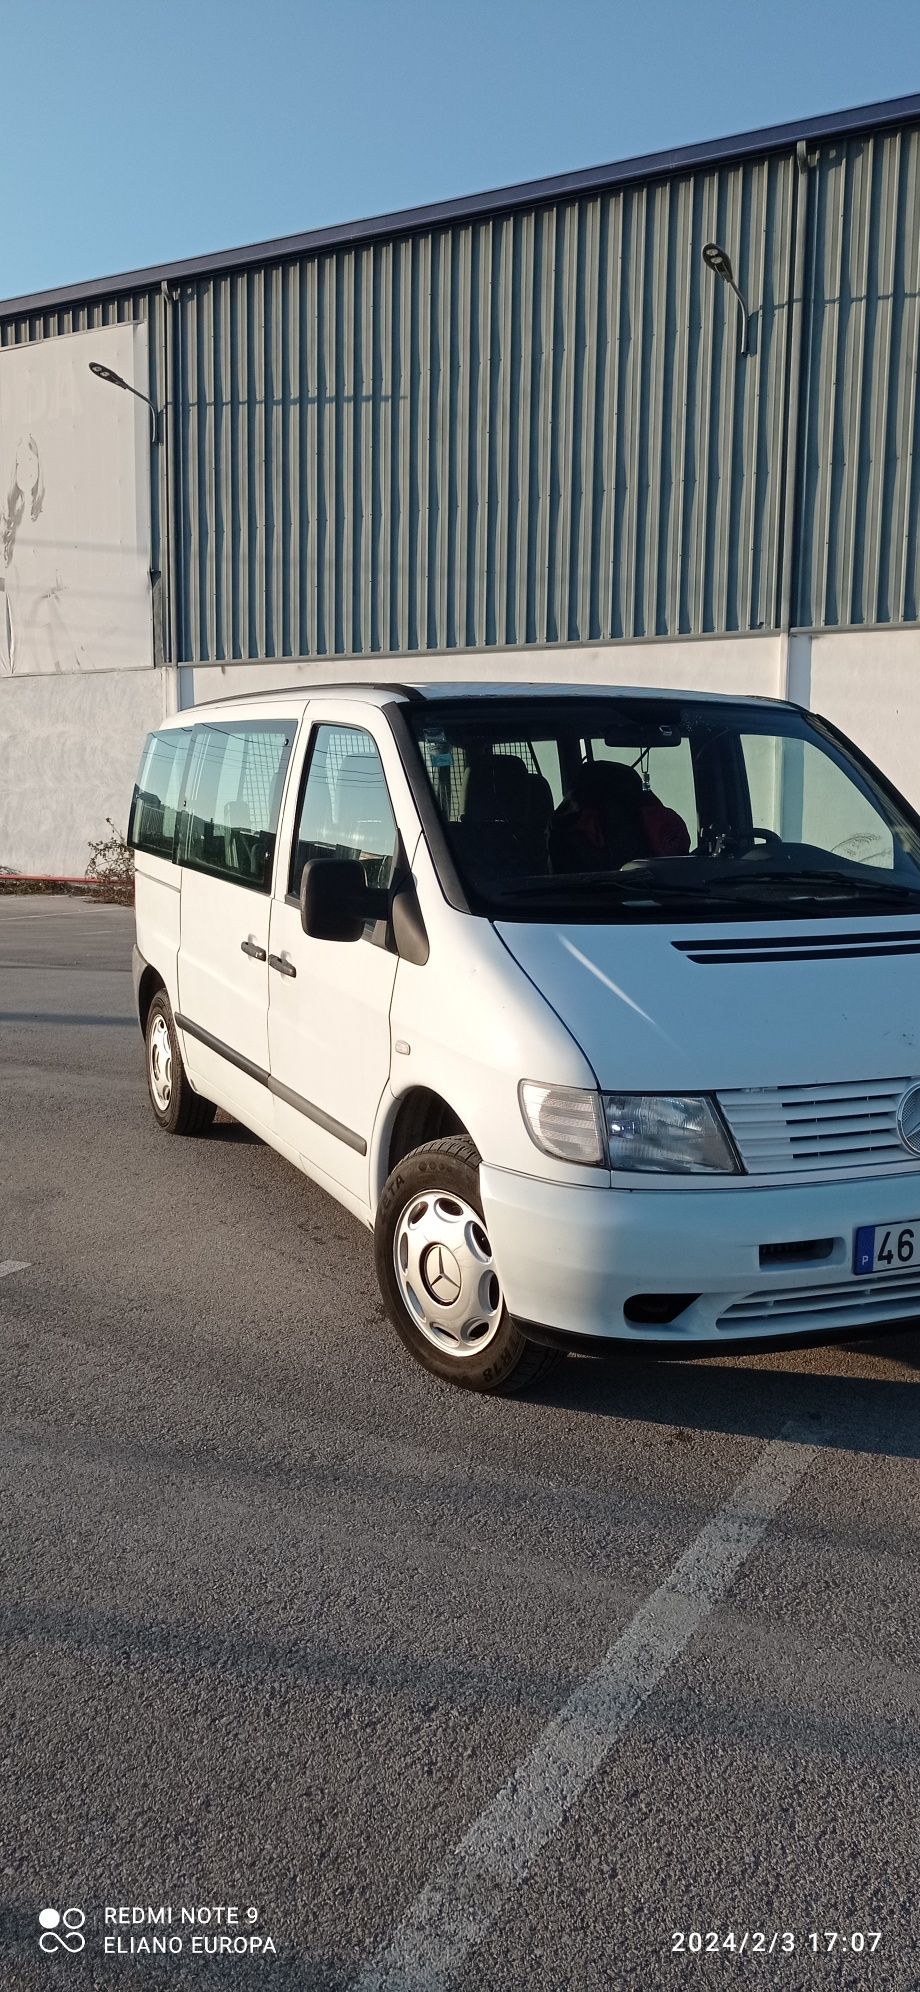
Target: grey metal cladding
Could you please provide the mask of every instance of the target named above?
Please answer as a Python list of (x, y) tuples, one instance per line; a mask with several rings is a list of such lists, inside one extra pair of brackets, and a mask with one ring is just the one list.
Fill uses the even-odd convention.
[(920, 617), (920, 571), (918, 567), (918, 509), (920, 502), (917, 377), (920, 360), (920, 131), (915, 127), (825, 145), (807, 174), (806, 319), (803, 336), (793, 620), (803, 628), (913, 621)]
[[(794, 163), (777, 158), (211, 279), (184, 288), (176, 307), (180, 477), (179, 649), (185, 659), (364, 653), (768, 627), (777, 619), (782, 503), (777, 416), (785, 396)], [(756, 303), (752, 357), (738, 359), (735, 304), (704, 272), (698, 252), (710, 234), (725, 240)]]
[[(169, 497), (172, 538), (169, 584), (177, 654), (182, 661), (362, 654), (777, 629), (786, 613), (801, 627), (920, 619), (920, 461), (916, 383), (920, 348), (920, 135), (915, 125), (857, 132), (852, 119), (844, 132), (815, 134), (798, 160), (793, 144), (540, 200), (350, 242), (179, 276), (170, 302), (157, 287), (0, 320), (0, 344), (50, 337), (128, 317), (150, 318), (150, 395), (169, 410), (169, 446), (153, 453), (154, 569)], [(700, 249), (711, 238), (727, 247), (751, 312), (749, 357), (739, 357), (736, 302), (702, 265)]]

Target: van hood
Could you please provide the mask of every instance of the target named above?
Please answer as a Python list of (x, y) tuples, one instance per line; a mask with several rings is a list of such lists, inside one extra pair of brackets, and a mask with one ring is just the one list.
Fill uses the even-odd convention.
[(685, 1092), (920, 1076), (920, 922), (902, 917), (757, 921), (684, 925), (570, 925), (496, 922), (502, 942), (561, 1019), (590, 1062), (602, 1089)]

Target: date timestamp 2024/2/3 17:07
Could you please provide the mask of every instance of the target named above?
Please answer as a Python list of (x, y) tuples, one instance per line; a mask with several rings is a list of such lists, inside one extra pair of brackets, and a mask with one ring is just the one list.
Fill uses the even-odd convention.
[(751, 1952), (763, 1955), (788, 1955), (802, 1951), (814, 1954), (874, 1954), (882, 1943), (882, 1931), (865, 1930), (815, 1929), (798, 1932), (790, 1930), (729, 1929), (721, 1931), (702, 1928), (671, 1931), (671, 1953), (690, 1953)]

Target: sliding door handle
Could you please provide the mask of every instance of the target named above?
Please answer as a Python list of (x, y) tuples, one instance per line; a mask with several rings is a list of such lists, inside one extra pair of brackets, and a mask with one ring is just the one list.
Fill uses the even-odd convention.
[(261, 962), (265, 962), (266, 958), (266, 950), (260, 947), (253, 942), (247, 939), (241, 943), (241, 951), (252, 959)]
[(297, 972), (295, 966), (278, 955), (270, 954), (268, 958), (269, 966), (284, 976), (294, 978)]

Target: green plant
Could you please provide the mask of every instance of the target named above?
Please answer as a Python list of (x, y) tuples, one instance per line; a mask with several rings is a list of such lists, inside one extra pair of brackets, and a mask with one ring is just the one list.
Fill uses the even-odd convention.
[(87, 883), (92, 887), (91, 898), (124, 905), (133, 904), (134, 884), (134, 856), (124, 836), (116, 827), (112, 819), (106, 818), (110, 836), (97, 840), (89, 840), (90, 855), (86, 870)]

